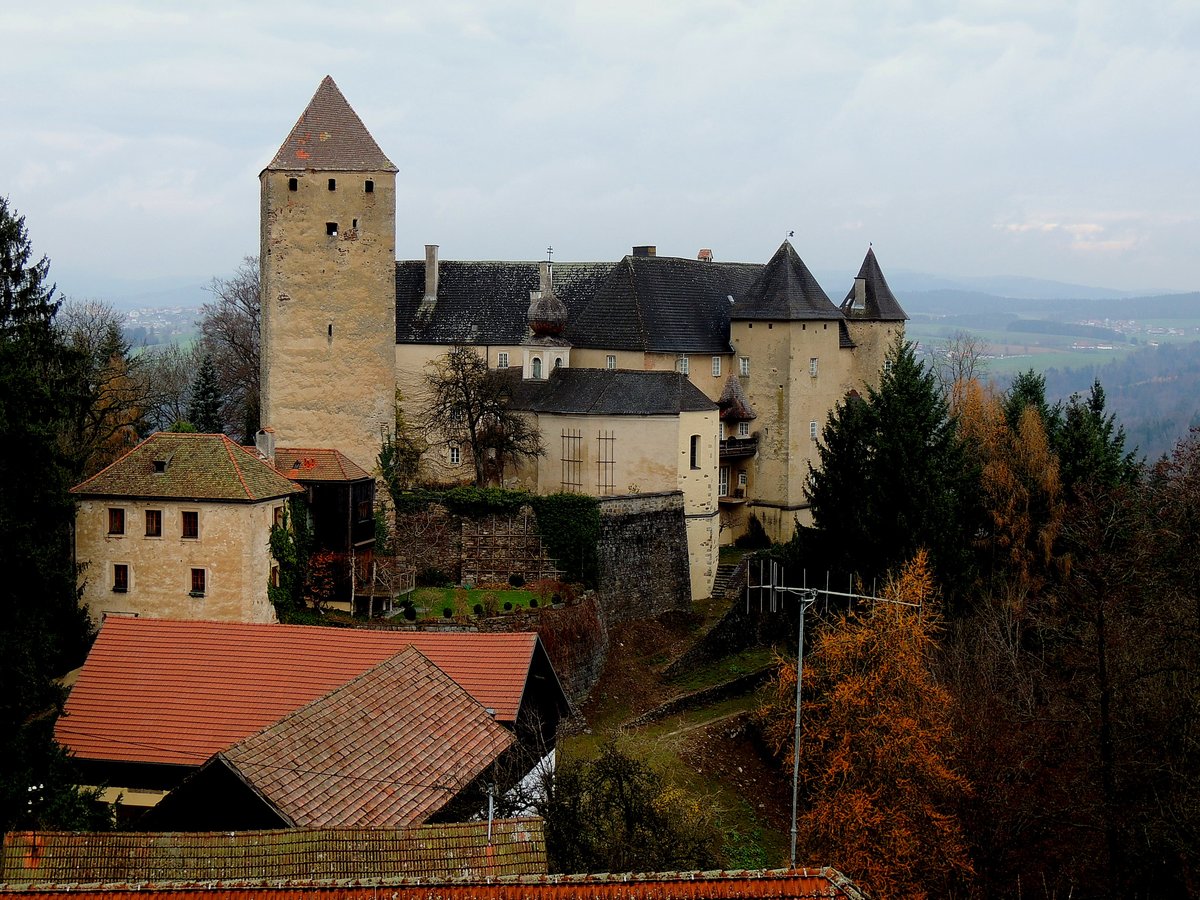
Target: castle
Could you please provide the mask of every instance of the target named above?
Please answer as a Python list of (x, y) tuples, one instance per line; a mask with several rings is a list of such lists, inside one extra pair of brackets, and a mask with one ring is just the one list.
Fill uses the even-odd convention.
[[(336, 448), (372, 471), (382, 435), (394, 424), (396, 391), (410, 402), (409, 420), (418, 422), (425, 367), (455, 346), (470, 346), (511, 381), (512, 404), (534, 420), (547, 453), (514, 474), (517, 482), (539, 491), (569, 490), (603, 496), (631, 493), (683, 492), (693, 595), (703, 597), (712, 586), (718, 547), (743, 533), (752, 514), (773, 539), (784, 540), (807, 515), (805, 485), (826, 415), (848, 392), (876, 382), (890, 344), (903, 332), (905, 316), (870, 249), (842, 304), (830, 300), (787, 240), (765, 264), (719, 262), (705, 249), (694, 259), (658, 257), (653, 246), (638, 247), (617, 263), (441, 261), (437, 246), (427, 245), (424, 260), (396, 261), (396, 170), (331, 79), (327, 76), (261, 177), (262, 420), (281, 444)], [(433, 435), (426, 466), (440, 477), (470, 477), (464, 447)]]

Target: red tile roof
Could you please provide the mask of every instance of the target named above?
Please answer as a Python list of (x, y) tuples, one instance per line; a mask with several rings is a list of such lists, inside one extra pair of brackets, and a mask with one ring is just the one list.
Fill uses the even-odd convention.
[(409, 646), (414, 646), (503, 722), (515, 722), (538, 639), (535, 633), (479, 634), (182, 621), (110, 616), (105, 621), (54, 730), (58, 741), (82, 758), (195, 766), (296, 709), (342, 685)]
[(330, 76), (325, 76), (313, 97), (266, 170), (286, 170), (377, 171), (396, 172), (396, 168), (382, 151)]
[(393, 900), (804, 900), (820, 898), (866, 899), (853, 883), (834, 868), (813, 868), (732, 872), (678, 872), (674, 873), (538, 876), (487, 880), (475, 878), (440, 883), (420, 880), (331, 882), (300, 881), (248, 884), (130, 884), (99, 886), (0, 886), (0, 895), (44, 898), (57, 895), (78, 900), (208, 900), (364, 900), (381, 896)]
[(219, 754), (217, 759), (228, 765), (291, 825), (299, 827), (403, 827), (424, 822), (482, 774), (516, 739), (476, 701), (417, 649), (411, 647)]
[(134, 497), (166, 499), (255, 502), (295, 494), (302, 490), (250, 451), (221, 434), (196, 434), (159, 432), (149, 437), (99, 473), (71, 489), (72, 493), (83, 496)]
[(0, 860), (0, 883), (89, 883), (238, 880), (405, 878), (439, 879), (546, 874), (547, 868), (544, 828), (541, 818), (500, 819), (492, 822), (492, 845), (487, 846), (488, 822), (453, 823), (401, 829), (294, 829), (245, 832), (11, 832), (5, 835)]
[(338, 450), (322, 448), (276, 448), (275, 453), (275, 468), (290, 479), (298, 481), (354, 481), (370, 478), (370, 473), (360, 467)]

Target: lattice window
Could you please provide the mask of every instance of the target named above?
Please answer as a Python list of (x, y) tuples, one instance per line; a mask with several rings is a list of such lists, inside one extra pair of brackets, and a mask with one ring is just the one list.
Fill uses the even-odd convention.
[(597, 473), (597, 495), (606, 496), (614, 493), (615, 458), (615, 432), (608, 430), (600, 430), (598, 434)]
[(561, 461), (561, 486), (564, 491), (582, 492), (581, 470), (581, 451), (582, 435), (579, 429), (563, 429), (561, 433), (562, 448)]

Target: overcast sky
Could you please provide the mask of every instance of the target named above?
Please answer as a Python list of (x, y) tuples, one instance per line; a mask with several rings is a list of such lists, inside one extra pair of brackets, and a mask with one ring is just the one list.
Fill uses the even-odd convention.
[(258, 247), (258, 176), (326, 74), (330, 73), (398, 169), (397, 255), (418, 258), (425, 243), (440, 243), (444, 258), (541, 259), (550, 243), (560, 260), (617, 260), (634, 244), (657, 244), (660, 254), (692, 256), (703, 246), (724, 260), (765, 261), (788, 233), (811, 269), (845, 274), (828, 292), (844, 292), (871, 241), (884, 268), (952, 275), (1022, 275), (1125, 289), (1200, 290), (1200, 2), (980, 0), (976, 2), (582, 2), (277, 3), (45, 2), (0, 7), (3, 122), (0, 137), (0, 191), (26, 219), (37, 252), (49, 255), (61, 287), (78, 296), (109, 280), (223, 275)]

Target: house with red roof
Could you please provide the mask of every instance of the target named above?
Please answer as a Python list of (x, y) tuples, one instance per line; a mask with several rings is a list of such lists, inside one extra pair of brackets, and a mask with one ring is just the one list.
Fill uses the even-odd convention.
[[(258, 734), (249, 747), (261, 754), (277, 726), (293, 736), (312, 726), (306, 717), (283, 724), (284, 718), (326, 697), (324, 704), (305, 715), (315, 718), (335, 711), (341, 729), (360, 729), (362, 720), (385, 715), (390, 722), (421, 721), (411, 705), (424, 702), (403, 679), (385, 677), (394, 669), (376, 671), (366, 682), (382, 695), (380, 708), (353, 709), (354, 691), (327, 697), (412, 646), (478, 706), (469, 713), (462, 695), (447, 706), (456, 721), (471, 718), (473, 736), (497, 733), (479, 712), (511, 734), (522, 751), (531, 756), (552, 747), (558, 722), (569, 706), (545, 649), (535, 633), (422, 632), (396, 629), (365, 629), (108, 617), (103, 624), (55, 727), (56, 740), (70, 751), (88, 783), (106, 786), (105, 799), (119, 801), (126, 817), (155, 804), (216, 755), (226, 752), (229, 763), (246, 760), (247, 746), (231, 749)], [(399, 729), (389, 729), (370, 749), (371, 755), (404, 745)], [(362, 764), (368, 750), (357, 744), (343, 753)], [(421, 777), (448, 786), (444, 773)], [(282, 820), (298, 821), (285, 803)], [(326, 769), (294, 760), (293, 768)], [(407, 782), (419, 779), (392, 774), (386, 777)], [(419, 723), (423, 735), (437, 723)], [(259, 765), (259, 774), (282, 771)], [(290, 739), (276, 749), (286, 755)], [(322, 749), (302, 753), (311, 760)], [(462, 773), (455, 769), (456, 786)]]
[(82, 600), (97, 623), (107, 614), (264, 623), (276, 621), (267, 592), (274, 564), (268, 544), (271, 525), (282, 520), (286, 498), (305, 493), (302, 487), (223, 434), (189, 434), (161, 432), (151, 436), (103, 470), (70, 490), (76, 499), (75, 554), (81, 566)]

